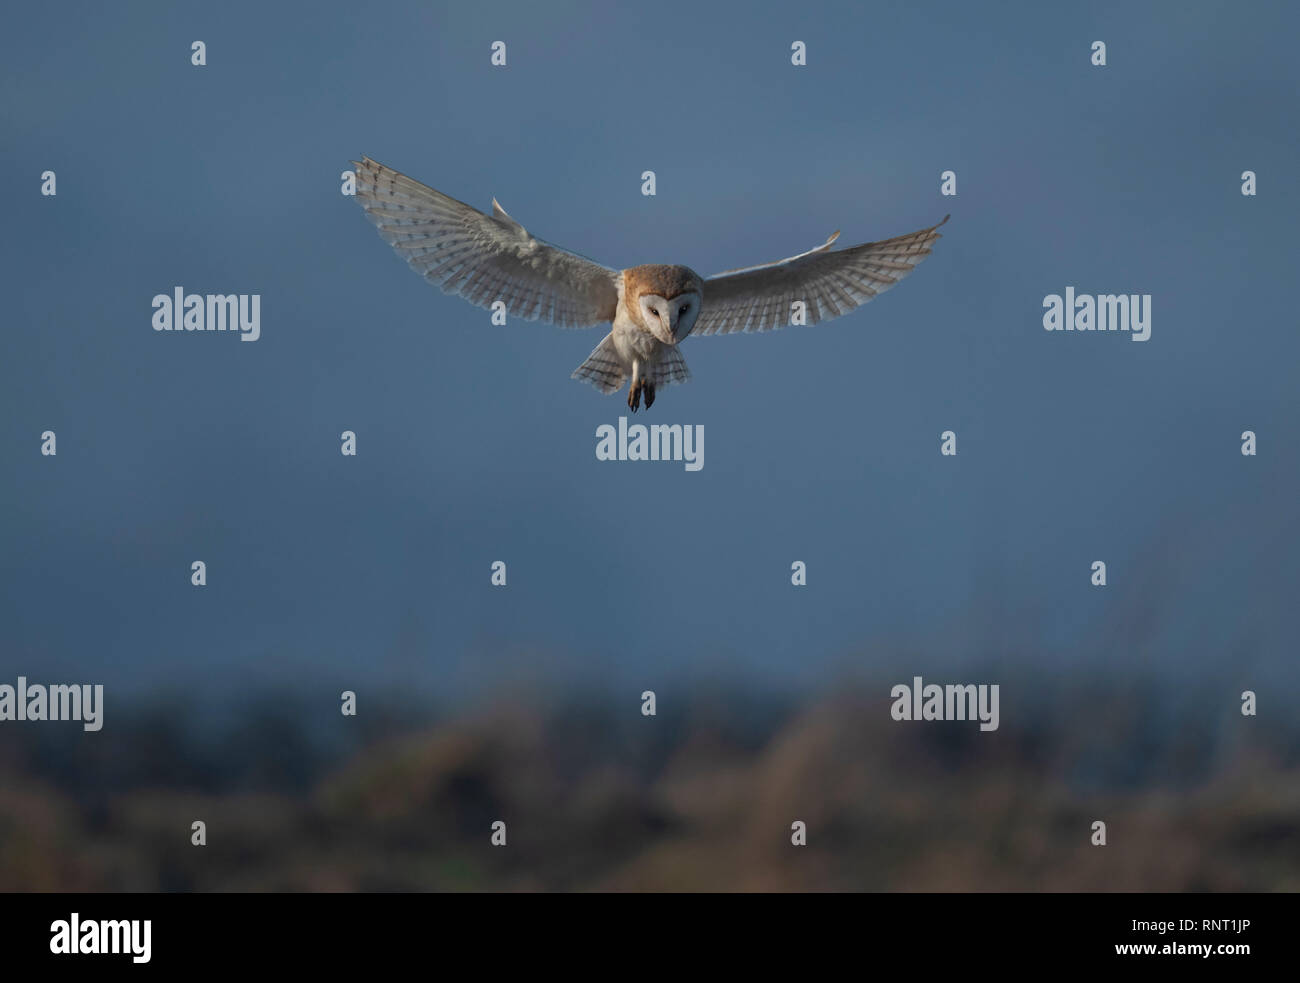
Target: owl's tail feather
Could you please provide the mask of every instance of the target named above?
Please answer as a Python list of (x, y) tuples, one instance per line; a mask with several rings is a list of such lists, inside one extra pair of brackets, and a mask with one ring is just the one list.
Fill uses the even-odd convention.
[(628, 376), (618, 357), (611, 332), (607, 335), (582, 364), (572, 373), (572, 378), (588, 382), (604, 394), (614, 393), (622, 387)]
[(649, 382), (653, 387), (661, 388), (673, 383), (682, 383), (688, 381), (691, 376), (690, 372), (681, 353), (680, 347), (672, 346), (661, 350), (659, 357), (650, 370)]

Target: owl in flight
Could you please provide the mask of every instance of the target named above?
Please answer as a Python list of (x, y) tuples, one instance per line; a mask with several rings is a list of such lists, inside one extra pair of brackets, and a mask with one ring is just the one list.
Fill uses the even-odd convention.
[(628, 406), (635, 413), (643, 394), (647, 408), (653, 404), (658, 388), (690, 378), (679, 345), (687, 336), (770, 330), (790, 324), (797, 302), (802, 302), (802, 323), (813, 324), (848, 313), (898, 282), (929, 254), (941, 224), (887, 240), (831, 251), (839, 231), (814, 249), (780, 261), (702, 278), (686, 266), (649, 264), (617, 271), (530, 235), (494, 200), (491, 216), (368, 158), (356, 164), (356, 197), (385, 240), (426, 280), (483, 308), (503, 301), (508, 314), (528, 320), (545, 320), (564, 328), (583, 328), (610, 323), (612, 329), (573, 375), (608, 395), (629, 382)]

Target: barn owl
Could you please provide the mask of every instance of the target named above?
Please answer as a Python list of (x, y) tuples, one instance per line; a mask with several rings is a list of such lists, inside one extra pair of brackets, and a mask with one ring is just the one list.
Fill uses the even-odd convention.
[(793, 322), (812, 324), (850, 312), (898, 282), (928, 255), (943, 223), (903, 236), (831, 252), (838, 230), (820, 246), (778, 262), (728, 271), (704, 279), (685, 266), (650, 264), (615, 270), (532, 236), (493, 199), (491, 216), (366, 157), (356, 165), (355, 196), (382, 236), (413, 269), (441, 289), (487, 309), (500, 300), (510, 315), (529, 320), (545, 320), (566, 329), (611, 324), (611, 330), (572, 375), (609, 395), (629, 382), (628, 407), (636, 413), (643, 395), (647, 409), (653, 404), (658, 389), (690, 378), (679, 344), (688, 336), (771, 330)]

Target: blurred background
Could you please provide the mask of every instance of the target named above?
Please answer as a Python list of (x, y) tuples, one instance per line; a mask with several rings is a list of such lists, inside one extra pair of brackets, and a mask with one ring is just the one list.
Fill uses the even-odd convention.
[[(105, 726), (0, 722), (0, 890), (1295, 890), (1300, 884), (1297, 460), (1299, 339), (1294, 322), (1296, 8), (1283, 4), (1094, 4), (1086, 11), (937, 4), (892, 8), (759, 2), (726, 10), (681, 2), (623, 11), (597, 4), (46, 5), (14, 11), (0, 40), (0, 169), (11, 192), (2, 254), (8, 331), (0, 368), (0, 682), (103, 683)], [(511, 320), (506, 324), (419, 281), (340, 190), (342, 172), (363, 153), (483, 209), (494, 197), (533, 233), (611, 265), (682, 262), (705, 274), (800, 253), (840, 228), (844, 245), (907, 233), (953, 215), (932, 257), (901, 285), (850, 317), (805, 329), (686, 342), (693, 382), (664, 391), (644, 422), (704, 425), (705, 467), (596, 461), (595, 432), (627, 407), (567, 378), (603, 335)], [(151, 297), (174, 289), (261, 295), (261, 340), (153, 332)], [(1042, 297), (1065, 290), (1153, 295), (1152, 340), (1043, 332)], [(914, 677), (1001, 685), (1001, 727), (891, 721), (889, 687)], [(508, 822), (508, 849), (489, 846), (494, 819)], [(940, 432), (958, 433), (958, 457), (939, 456)], [(809, 824), (809, 846), (789, 846), (793, 820)], [(189, 845), (193, 820), (208, 823), (208, 847)], [(338, 713), (343, 689), (358, 693), (357, 717)], [(58, 456), (39, 455), (42, 431), (58, 433)], [(1257, 172), (1259, 196), (1240, 195), (1242, 171)], [(342, 430), (357, 433), (357, 457), (339, 455)], [(57, 197), (39, 195), (42, 171), (57, 172)], [(1239, 713), (1244, 689), (1258, 693), (1259, 716)], [(808, 564), (808, 586), (790, 586), (792, 561)], [(1096, 819), (1109, 824), (1105, 849), (1089, 845)], [(495, 560), (508, 564), (508, 587), (489, 585)], [(957, 172), (957, 197), (939, 195), (944, 170)], [(1239, 454), (1246, 429), (1258, 433), (1258, 457)], [(640, 715), (642, 691), (657, 693), (658, 716)], [(1107, 66), (1090, 65), (1092, 41), (1107, 42)], [(1096, 559), (1108, 563), (1108, 586), (1089, 583)], [(641, 196), (642, 171), (656, 171), (657, 196)], [(807, 67), (790, 65), (793, 41), (807, 44)]]

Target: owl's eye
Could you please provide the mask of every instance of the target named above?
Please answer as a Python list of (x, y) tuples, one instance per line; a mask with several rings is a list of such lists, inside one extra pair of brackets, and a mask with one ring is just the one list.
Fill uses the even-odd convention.
[(659, 315), (657, 308), (651, 306), (650, 311), (652, 316), (658, 317)]
[(689, 304), (680, 308), (679, 313), (679, 317), (684, 316), (689, 310)]

